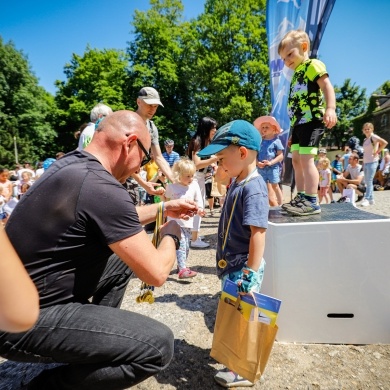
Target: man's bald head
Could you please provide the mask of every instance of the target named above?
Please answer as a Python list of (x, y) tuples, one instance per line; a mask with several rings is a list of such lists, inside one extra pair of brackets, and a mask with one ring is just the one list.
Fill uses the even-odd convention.
[(140, 116), (134, 112), (126, 110), (120, 110), (122, 111), (117, 111), (110, 115), (100, 122), (96, 130), (96, 133), (104, 133), (110, 141), (115, 141), (122, 140), (130, 134), (134, 134), (144, 141), (148, 140), (148, 143), (150, 143), (150, 138), (149, 133), (144, 122)]
[(122, 182), (133, 173), (139, 170), (140, 164), (142, 160), (142, 151), (139, 146), (138, 142), (142, 143), (143, 147), (147, 150), (150, 148), (151, 140), (149, 132), (143, 120), (137, 113), (131, 111), (124, 110), (113, 113), (100, 122), (96, 130), (91, 143), (83, 150), (95, 156), (109, 172), (121, 182)]

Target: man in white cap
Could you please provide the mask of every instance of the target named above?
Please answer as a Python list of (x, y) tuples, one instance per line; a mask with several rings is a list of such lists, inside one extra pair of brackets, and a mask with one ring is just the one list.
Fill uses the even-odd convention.
[(82, 150), (90, 143), (95, 132), (95, 128), (98, 121), (109, 115), (113, 112), (110, 107), (102, 103), (99, 103), (92, 108), (90, 115), (90, 121), (86, 127), (83, 130), (79, 137), (78, 150)]
[[(173, 181), (173, 177), (171, 169), (168, 163), (163, 156), (159, 144), (159, 136), (157, 128), (151, 119), (152, 119), (156, 112), (158, 107), (160, 106), (164, 107), (160, 99), (159, 93), (153, 87), (142, 87), (138, 94), (137, 102), (138, 108), (136, 112), (145, 122), (147, 128), (148, 128), (151, 138), (151, 149), (153, 153), (154, 159), (159, 168), (170, 181)], [(150, 194), (161, 195), (161, 189), (156, 191), (154, 187), (156, 183), (145, 182), (138, 174), (133, 174), (133, 178)]]

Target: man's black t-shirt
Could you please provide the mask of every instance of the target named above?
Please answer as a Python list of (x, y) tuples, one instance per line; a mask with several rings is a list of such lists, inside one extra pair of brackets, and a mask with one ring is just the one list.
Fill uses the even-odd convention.
[(23, 197), (11, 215), (6, 227), (6, 232), (39, 291), (41, 308), (69, 302), (85, 302), (92, 296), (106, 264), (108, 258), (112, 253), (108, 245), (141, 232), (142, 228), (134, 205), (126, 190), (100, 163), (95, 157), (84, 151), (74, 151), (54, 163)]

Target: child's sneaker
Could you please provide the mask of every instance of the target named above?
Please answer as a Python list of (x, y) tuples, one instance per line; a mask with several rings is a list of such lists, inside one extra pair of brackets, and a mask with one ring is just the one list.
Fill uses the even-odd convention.
[(344, 196), (340, 198), (337, 202), (338, 203), (345, 203), (347, 198), (347, 197)]
[(291, 206), (295, 206), (301, 199), (303, 199), (302, 195), (301, 194), (297, 194), (290, 202), (282, 204), (281, 206), (282, 210), (288, 211), (287, 210), (287, 208)]
[(366, 207), (370, 205), (369, 201), (368, 199), (364, 199), (361, 203), (360, 206), (362, 207)]
[(234, 373), (234, 372), (227, 369), (226, 369), (219, 371), (214, 377), (215, 381), (221, 386), (226, 388), (243, 387), (251, 387), (255, 384), (251, 382)]
[(178, 278), (181, 279), (185, 279), (195, 277), (197, 274), (197, 272), (193, 271), (188, 268), (184, 268), (178, 272)]
[(369, 204), (371, 205), (375, 205), (375, 201), (372, 199), (373, 200), (369, 200)]
[(194, 248), (205, 248), (209, 247), (209, 244), (205, 242), (204, 242), (198, 238), (196, 241), (191, 241), (190, 246)]
[(306, 199), (301, 199), (296, 205), (292, 205), (287, 207), (285, 211), (286, 211), (290, 214), (297, 216), (301, 216), (318, 214), (321, 213), (321, 207), (317, 204), (313, 203)]

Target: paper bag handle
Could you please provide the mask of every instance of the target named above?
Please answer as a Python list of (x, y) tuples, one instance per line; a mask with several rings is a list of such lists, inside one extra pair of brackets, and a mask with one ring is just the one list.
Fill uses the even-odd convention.
[[(252, 298), (255, 303), (253, 310), (253, 322), (259, 322), (258, 315), (258, 307), (255, 296), (251, 290), (250, 292), (246, 294), (251, 295)], [(238, 310), (239, 310), (239, 306), (241, 301), (241, 294), (238, 294), (235, 304), (235, 309)]]

